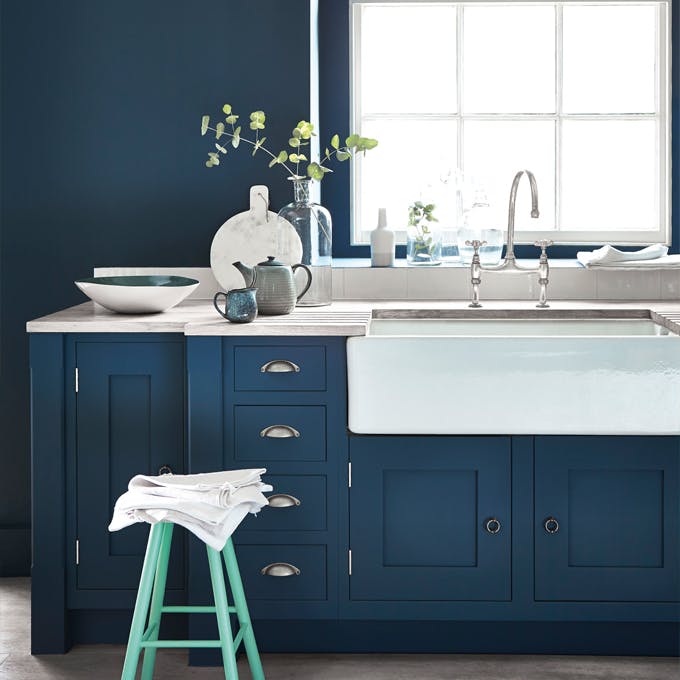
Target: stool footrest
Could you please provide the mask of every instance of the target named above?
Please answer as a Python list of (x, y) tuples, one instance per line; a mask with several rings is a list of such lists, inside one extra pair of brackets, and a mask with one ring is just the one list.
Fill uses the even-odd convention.
[[(177, 606), (163, 606), (161, 610), (162, 613), (216, 613), (216, 606), (201, 606), (179, 605)], [(229, 613), (237, 613), (236, 607), (229, 606), (228, 609)]]
[(223, 645), (220, 640), (155, 640), (153, 641), (144, 641), (141, 645), (142, 648), (219, 648)]

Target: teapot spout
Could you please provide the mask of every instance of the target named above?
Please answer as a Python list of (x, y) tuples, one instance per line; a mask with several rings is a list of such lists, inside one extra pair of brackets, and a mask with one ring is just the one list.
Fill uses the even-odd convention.
[(239, 261), (240, 262), (234, 262), (233, 266), (240, 272), (244, 279), (246, 287), (253, 287), (255, 280), (255, 269), (248, 266)]

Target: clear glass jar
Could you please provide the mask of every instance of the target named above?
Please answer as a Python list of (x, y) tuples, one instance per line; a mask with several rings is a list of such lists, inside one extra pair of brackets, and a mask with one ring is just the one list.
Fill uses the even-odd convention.
[(407, 247), (406, 252), (407, 264), (419, 266), (435, 266), (441, 264), (442, 256), (442, 234), (440, 229), (436, 222), (429, 222), (423, 219), (416, 225), (409, 225), (407, 228)]
[(320, 306), (332, 304), (332, 222), (329, 210), (310, 200), (310, 179), (293, 179), (294, 197), (293, 202), (283, 207), (278, 214), (279, 218), (286, 220), (294, 227), (302, 242), (302, 262), (312, 271), (312, 281), (309, 290), (298, 302), (298, 306)]

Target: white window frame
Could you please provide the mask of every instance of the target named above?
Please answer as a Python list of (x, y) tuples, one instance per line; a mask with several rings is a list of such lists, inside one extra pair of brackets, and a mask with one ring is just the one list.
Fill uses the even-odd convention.
[[(350, 22), (350, 129), (361, 134), (362, 115), (360, 98), (361, 86), (360, 52), (361, 18), (361, 6), (370, 4), (397, 5), (433, 5), (442, 4), (455, 6), (457, 14), (457, 114), (385, 114), (371, 116), (376, 119), (383, 117), (388, 119), (409, 118), (458, 121), (457, 167), (461, 167), (463, 150), (461, 121), (470, 120), (543, 120), (556, 122), (555, 229), (536, 231), (516, 231), (516, 243), (532, 243), (536, 240), (548, 236), (557, 244), (572, 245), (599, 245), (606, 243), (621, 245), (637, 245), (655, 242), (671, 243), (671, 73), (671, 0), (511, 0), (499, 1), (477, 0), (349, 0)], [(658, 183), (660, 198), (658, 208), (659, 230), (634, 231), (630, 230), (570, 231), (559, 229), (560, 207), (559, 180), (561, 161), (562, 121), (567, 120), (636, 120), (645, 119), (658, 121)], [(653, 5), (657, 7), (657, 50), (658, 58), (655, 87), (655, 113), (629, 114), (566, 114), (562, 112), (562, 60), (563, 10), (564, 6), (580, 4), (599, 5)], [(514, 2), (519, 5), (544, 4), (557, 6), (556, 35), (556, 91), (557, 111), (553, 114), (462, 114), (461, 97), (462, 91), (463, 7), (467, 5), (504, 6)], [(364, 245), (370, 241), (370, 231), (365, 228), (357, 234), (356, 225), (360, 224), (361, 209), (359, 192), (362, 160), (360, 156), (351, 160), (350, 179), (350, 245)], [(405, 242), (405, 232), (397, 232), (397, 237), (401, 242)], [(508, 192), (512, 178), (508, 176)]]

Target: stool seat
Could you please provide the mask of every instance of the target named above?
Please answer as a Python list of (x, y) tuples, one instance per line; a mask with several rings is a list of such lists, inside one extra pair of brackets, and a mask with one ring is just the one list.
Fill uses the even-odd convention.
[[(163, 606), (169, 558), (174, 524), (167, 522), (161, 522), (151, 526), (130, 632), (121, 680), (135, 680), (140, 654), (144, 650), (141, 680), (152, 680), (157, 648), (221, 648), (226, 680), (238, 680), (236, 653), (240, 645), (244, 644), (253, 680), (265, 680), (231, 537), (227, 541), (221, 553), (210, 546), (206, 546), (215, 606)], [(161, 618), (163, 613), (216, 614), (219, 633), (219, 640), (158, 640)], [(235, 606), (228, 605), (222, 561), (223, 558)], [(230, 614), (236, 615), (239, 626), (236, 636), (232, 636)]]

